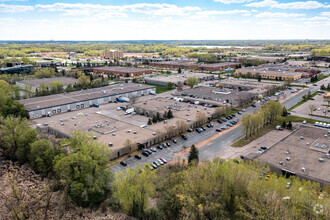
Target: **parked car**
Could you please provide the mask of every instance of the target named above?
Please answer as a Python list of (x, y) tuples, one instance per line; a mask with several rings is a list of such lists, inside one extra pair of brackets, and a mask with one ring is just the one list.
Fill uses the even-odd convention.
[(234, 126), (232, 124), (228, 123), (227, 122), (226, 126), (230, 127)]
[(149, 153), (147, 151), (143, 151), (142, 154), (143, 155), (147, 157), (149, 156)]
[(169, 148), (171, 145), (168, 141), (166, 144)]
[(189, 138), (185, 135), (181, 135), (181, 137), (185, 140), (187, 140)]
[(150, 154), (152, 154), (152, 151), (150, 150), (145, 150)]
[(227, 116), (227, 117), (225, 118), (229, 120), (233, 118), (231, 116)]
[(237, 114), (241, 115), (241, 114), (240, 110), (238, 113), (237, 111)]
[(237, 116), (234, 114), (232, 114), (231, 117), (233, 117), (233, 118)]
[(228, 121), (224, 118), (222, 118), (221, 121), (226, 122)]
[(314, 125), (315, 126), (319, 126), (319, 122), (315, 122)]
[(156, 147), (160, 150), (164, 149), (163, 148), (163, 146), (159, 145)]
[(209, 128), (211, 128), (211, 125), (209, 124), (205, 125)]
[(141, 159), (143, 157), (139, 154), (138, 154), (134, 156), (136, 159)]
[(204, 131), (203, 130), (202, 128), (196, 128), (196, 132), (200, 133)]
[(127, 162), (125, 161), (121, 161), (120, 164), (124, 166), (127, 166)]
[(200, 127), (205, 131), (206, 129), (206, 127)]
[(186, 131), (191, 132), (194, 130), (190, 128)]
[(155, 160), (161, 165), (164, 165), (164, 162), (159, 159)]
[(263, 150), (267, 150), (269, 148), (266, 146), (262, 146), (261, 149)]
[(177, 141), (176, 138), (175, 140), (174, 138), (173, 143), (175, 143), (176, 145)]
[(165, 163), (167, 163), (167, 161), (163, 158), (158, 158)]
[(156, 163), (154, 162), (152, 162), (152, 165), (154, 169), (157, 169), (158, 167)]
[(307, 123), (305, 119), (303, 122), (303, 124), (306, 124)]
[(236, 125), (237, 123), (237, 122), (233, 120), (234, 121), (230, 121), (230, 122), (232, 125)]
[(250, 105), (253, 107), (256, 107), (256, 105), (254, 104)]
[(157, 152), (158, 151), (154, 148), (151, 148), (149, 149), (153, 152)]
[(245, 109), (240, 110), (243, 112), (244, 112), (247, 110)]
[(221, 124), (224, 123), (219, 119), (216, 121)]
[(163, 148), (167, 148), (167, 144), (165, 143), (162, 144)]
[(216, 128), (217, 133), (218, 132), (219, 132), (223, 131), (219, 128)]

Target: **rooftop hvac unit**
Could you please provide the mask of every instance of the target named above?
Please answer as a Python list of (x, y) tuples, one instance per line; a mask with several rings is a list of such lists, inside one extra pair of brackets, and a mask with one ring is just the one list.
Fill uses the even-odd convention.
[(302, 172), (305, 172), (306, 170), (303, 166), (301, 169)]

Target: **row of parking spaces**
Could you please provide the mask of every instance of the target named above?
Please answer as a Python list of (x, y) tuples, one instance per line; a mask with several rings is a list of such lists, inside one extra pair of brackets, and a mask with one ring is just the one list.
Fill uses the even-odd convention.
[[(182, 146), (185, 145), (188, 147), (212, 136), (216, 133), (216, 129), (223, 127), (225, 123), (221, 124), (217, 122), (213, 122), (214, 127), (208, 128), (204, 131), (200, 133), (194, 131), (185, 135), (189, 138), (186, 140), (182, 139), (181, 137), (177, 139), (177, 143), (176, 144), (171, 140), (166, 141), (171, 143), (171, 147), (165, 148), (162, 150), (157, 149), (157, 152), (153, 152), (149, 157), (142, 156), (142, 159), (140, 160), (133, 157), (126, 160), (127, 164), (126, 167), (122, 165), (118, 164), (112, 167), (113, 172), (116, 172), (120, 170), (124, 172), (127, 167), (134, 167), (138, 162), (142, 167), (146, 163), (151, 163), (156, 160), (160, 158), (164, 158), (168, 161), (172, 160), (174, 154), (182, 150)], [(241, 115), (237, 115), (231, 120), (241, 119), (245, 113), (253, 112), (254, 111), (260, 109), (261, 105), (257, 103), (256, 107), (249, 106), (245, 110)], [(236, 125), (232, 126), (234, 127), (229, 127), (228, 131), (236, 127)]]

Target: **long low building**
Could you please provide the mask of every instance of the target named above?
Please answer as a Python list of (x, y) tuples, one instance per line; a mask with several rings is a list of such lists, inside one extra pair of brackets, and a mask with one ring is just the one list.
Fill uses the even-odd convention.
[(65, 112), (77, 110), (90, 107), (95, 104), (100, 105), (115, 101), (121, 97), (125, 97), (140, 96), (149, 94), (156, 91), (156, 87), (139, 84), (128, 83), (126, 84), (117, 84), (99, 88), (83, 90), (74, 92), (53, 95), (20, 100), (27, 110), (30, 119), (38, 118), (48, 116)]
[(144, 80), (148, 83), (156, 85), (161, 85), (165, 86), (169, 83), (168, 82), (174, 83), (175, 86), (178, 86), (179, 84), (183, 85), (189, 77), (195, 77), (197, 78), (199, 82), (211, 80), (215, 78), (215, 75), (211, 74), (199, 73), (191, 72), (191, 73), (171, 74), (163, 74), (151, 77), (145, 77)]
[(228, 62), (219, 63), (205, 64), (199, 64), (195, 62), (187, 61), (166, 61), (164, 62), (157, 62), (148, 64), (151, 65), (149, 66), (168, 68), (174, 68), (179, 69), (177, 68), (186, 69), (195, 70), (214, 71), (222, 71), (228, 68), (236, 68), (240, 66), (240, 63)]
[(17, 82), (16, 81), (16, 85), (20, 87), (23, 90), (27, 90), (35, 92), (36, 90), (39, 86), (40, 85), (44, 83), (45, 84), (49, 87), (51, 83), (55, 81), (59, 81), (62, 82), (63, 88), (65, 89), (70, 83), (72, 86), (76, 84), (78, 80), (76, 78), (68, 77), (56, 77), (54, 78), (47, 78), (39, 79), (25, 80)]
[(244, 75), (248, 77), (256, 77), (260, 76), (261, 78), (279, 80), (279, 81), (284, 80), (290, 79), (295, 80), (302, 78), (305, 73), (296, 71), (296, 69), (299, 67), (287, 65), (269, 64), (266, 64), (255, 67), (247, 67), (238, 69), (235, 71), (235, 75)]
[(91, 72), (100, 74), (113, 75), (117, 75), (125, 77), (137, 76), (144, 75), (152, 74), (154, 72), (150, 69), (138, 68), (127, 67), (115, 66), (104, 66), (100, 67), (88, 67), (78, 68), (81, 70), (91, 71)]

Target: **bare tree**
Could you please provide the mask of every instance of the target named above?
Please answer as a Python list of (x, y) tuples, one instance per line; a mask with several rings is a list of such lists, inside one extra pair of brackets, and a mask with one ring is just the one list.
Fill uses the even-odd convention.
[(316, 105), (314, 104), (310, 104), (308, 107), (311, 113), (310, 113), (311, 115), (316, 108)]
[(176, 129), (178, 133), (178, 134), (182, 135), (181, 134), (187, 131), (189, 127), (187, 123), (188, 122), (186, 122), (182, 120), (178, 120), (177, 122), (176, 120)]
[(200, 125), (205, 124), (207, 121), (208, 120), (207, 115), (203, 112), (198, 112), (196, 115), (196, 122)]
[(139, 98), (138, 96), (133, 96), (129, 98), (129, 101), (131, 104), (135, 104)]

